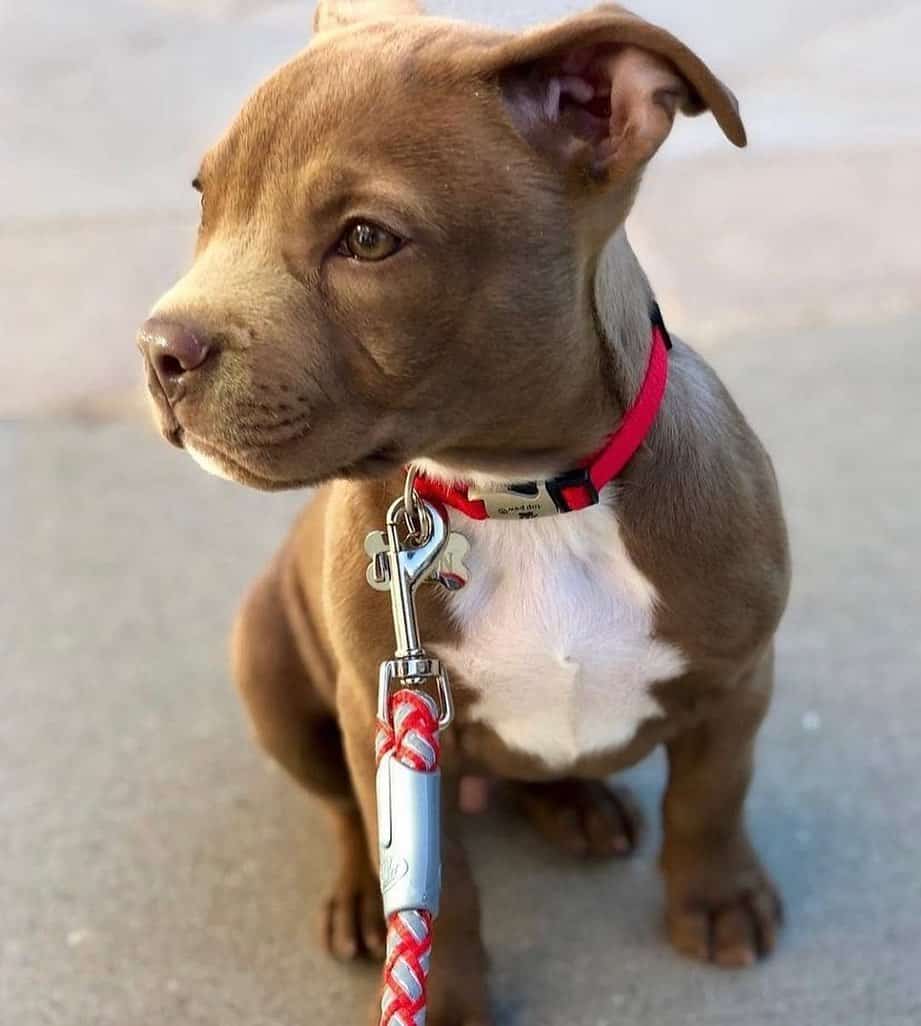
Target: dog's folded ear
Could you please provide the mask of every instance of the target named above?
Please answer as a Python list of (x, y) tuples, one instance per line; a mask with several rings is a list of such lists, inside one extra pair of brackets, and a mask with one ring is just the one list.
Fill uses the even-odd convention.
[(508, 39), (480, 54), (490, 75), (498, 75), (514, 124), (527, 139), (565, 164), (583, 166), (597, 179), (611, 179), (636, 172), (650, 160), (670, 133), (677, 112), (694, 115), (710, 110), (727, 137), (737, 146), (746, 146), (746, 134), (735, 96), (691, 50), (670, 33), (611, 3), (588, 12)]
[(353, 24), (359, 22), (418, 15), (423, 14), (422, 5), (414, 0), (319, 0), (314, 17), (314, 31), (318, 34), (328, 30)]

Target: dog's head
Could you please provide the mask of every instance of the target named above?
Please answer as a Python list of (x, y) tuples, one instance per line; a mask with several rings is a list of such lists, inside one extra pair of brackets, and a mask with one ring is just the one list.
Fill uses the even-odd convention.
[(669, 133), (675, 114), (711, 111), (731, 141), (743, 146), (746, 137), (732, 94), (673, 36), (612, 4), (518, 36), (421, 16), (411, 0), (327, 1), (320, 4), (313, 43), (261, 86), (202, 164), (195, 183), (202, 195), (202, 221), (191, 270), (159, 301), (139, 334), (152, 394), (163, 433), (221, 474), (270, 490), (384, 471), (422, 455), (457, 466), (526, 470), (573, 445), (566, 427), (603, 359), (592, 324), (591, 277), (601, 249), (629, 212), (642, 171)]

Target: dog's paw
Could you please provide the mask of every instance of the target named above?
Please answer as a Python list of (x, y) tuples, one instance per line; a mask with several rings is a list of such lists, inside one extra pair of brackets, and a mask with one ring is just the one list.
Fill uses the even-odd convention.
[(427, 1026), (493, 1026), (494, 1020), (490, 1010), (490, 1004), (484, 974), (478, 971), (470, 972), (434, 973), (430, 982), (429, 1007)]
[(386, 947), (386, 928), (378, 881), (370, 873), (351, 879), (345, 876), (338, 882), (324, 902), (321, 911), (320, 934), (323, 945), (332, 956), (345, 962), (365, 958), (382, 961)]
[[(439, 964), (433, 967), (433, 974), (429, 981), (426, 1020), (427, 1026), (494, 1026), (495, 1021), (491, 1011), (484, 970), (477, 964), (460, 969), (445, 967), (445, 952), (439, 950)], [(376, 999), (370, 1010), (369, 1025), (376, 1026), (380, 1021), (380, 1004)]]
[(682, 954), (726, 968), (746, 968), (770, 954), (776, 946), (778, 932), (783, 920), (783, 910), (778, 891), (752, 854), (735, 866), (721, 872), (714, 872), (714, 862), (701, 869), (699, 874), (682, 875), (682, 879), (669, 881), (667, 926), (671, 943)]
[(427, 1026), (493, 1026), (494, 1020), (489, 1010), (485, 1008), (468, 1007), (458, 1004), (449, 1009), (444, 1008), (433, 1009), (426, 1019)]
[[(426, 1026), (494, 1026), (495, 1021), (488, 1009), (472, 1007), (468, 1007), (467, 1003), (456, 1003), (451, 1007), (429, 1006), (426, 1017)], [(369, 1026), (376, 1026), (380, 1023), (381, 1017), (379, 1005), (376, 1001), (371, 1009), (368, 1021)]]
[(543, 836), (569, 854), (592, 858), (622, 857), (631, 854), (637, 846), (642, 825), (641, 815), (630, 794), (624, 789), (612, 789), (599, 781), (577, 780), (564, 780), (544, 783), (515, 784), (516, 798), (526, 815)]

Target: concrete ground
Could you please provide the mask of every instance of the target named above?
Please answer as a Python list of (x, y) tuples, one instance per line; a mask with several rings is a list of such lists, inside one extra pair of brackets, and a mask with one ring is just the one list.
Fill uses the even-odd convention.
[[(307, 39), (308, 4), (267, 0), (98, 0), (77, 6), (38, 0), (0, 7), (0, 419), (0, 686), (0, 1021), (32, 1026), (298, 1026), (311, 1020), (360, 1024), (376, 974), (330, 965), (313, 945), (314, 916), (331, 868), (321, 816), (251, 745), (226, 674), (226, 631), (239, 594), (276, 545), (304, 496), (264, 497), (215, 481), (160, 441), (138, 416), (133, 330), (147, 306), (184, 265), (197, 205), (187, 185), (200, 154), (258, 78)], [(683, 962), (664, 945), (655, 857), (662, 764), (656, 759), (629, 775), (653, 825), (639, 855), (627, 865), (583, 867), (551, 853), (502, 808), (468, 825), (476, 872), (484, 891), (500, 1026), (916, 1026), (921, 1020), (921, 748), (918, 744), (921, 587), (921, 260), (917, 200), (921, 161), (916, 50), (921, 4), (896, 0), (747, 3), (633, 0), (705, 53), (742, 96), (754, 144), (747, 154), (732, 153), (705, 119), (680, 129), (650, 175), (631, 229), (672, 325), (698, 342), (723, 375), (775, 455), (792, 527), (798, 577), (780, 640), (778, 697), (762, 740), (751, 827), (787, 898), (790, 923), (775, 959), (750, 974), (724, 974)], [(438, 0), (436, 11), (522, 24), (586, 4), (517, 0), (498, 17), (486, 0)]]

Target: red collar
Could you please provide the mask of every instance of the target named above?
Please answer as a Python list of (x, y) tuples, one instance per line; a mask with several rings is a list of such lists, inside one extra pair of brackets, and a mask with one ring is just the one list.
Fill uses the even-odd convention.
[(671, 341), (657, 305), (652, 311), (652, 348), (646, 376), (634, 403), (624, 416), (620, 425), (602, 449), (579, 468), (548, 480), (511, 484), (498, 491), (472, 491), (463, 485), (448, 485), (420, 474), (415, 483), (415, 490), (421, 497), (453, 508), (476, 520), (497, 519), (530, 519), (585, 509), (598, 504), (600, 491), (624, 470), (647, 436), (656, 418), (665, 394), (668, 375), (668, 352), (671, 348)]

